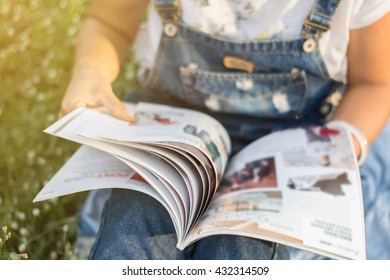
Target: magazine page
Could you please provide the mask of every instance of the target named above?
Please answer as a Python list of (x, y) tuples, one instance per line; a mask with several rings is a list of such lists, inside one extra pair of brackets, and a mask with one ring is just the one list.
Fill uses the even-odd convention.
[(185, 150), (186, 155), (191, 157), (196, 163), (200, 170), (204, 170), (207, 181), (205, 193), (205, 197), (206, 201), (205, 204), (208, 205), (211, 201), (214, 195), (218, 185), (217, 178), (217, 174), (210, 159), (203, 153), (197, 149), (189, 145), (184, 144), (180, 143), (158, 143), (167, 148), (176, 150), (180, 152), (180, 151), (184, 152)]
[(219, 187), (215, 198), (203, 219), (196, 228), (183, 246), (205, 236), (222, 233), (244, 235), (273, 241), (308, 250), (334, 258), (365, 259), (364, 218), (359, 173), (350, 136), (343, 130), (329, 129), (321, 127), (308, 127), (275, 132), (252, 143), (233, 158)]
[(189, 219), (191, 212), (191, 194), (187, 188), (188, 180), (184, 173), (181, 169), (169, 162), (162, 158), (146, 151), (138, 150), (133, 148), (120, 146), (119, 149), (124, 149), (124, 153), (117, 154), (137, 164), (142, 166), (160, 178), (167, 182), (169, 189), (173, 195), (178, 194), (179, 199), (184, 207), (184, 212), (186, 218), (184, 222), (187, 223)]
[[(200, 141), (200, 146), (196, 146), (205, 153), (212, 161), (216, 168), (218, 176), (218, 181), (222, 178), (222, 174), (226, 167), (231, 149), (230, 137), (224, 127), (217, 120), (206, 114), (197, 111), (156, 104), (146, 103), (138, 103), (136, 109), (136, 116), (142, 115), (145, 116), (152, 114), (154, 120), (157, 120), (160, 127), (162, 123), (158, 121), (161, 118), (175, 118), (169, 116), (180, 116), (180, 122), (176, 120), (177, 123), (182, 125), (178, 131), (176, 128), (172, 129), (172, 133), (176, 133), (179, 131), (181, 135), (192, 135)], [(173, 140), (168, 142), (181, 142)], [(191, 144), (183, 142), (185, 144)]]
[[(217, 183), (219, 182), (225, 169), (231, 148), (230, 140), (226, 131), (221, 124), (211, 117), (205, 114), (190, 110), (160, 105), (142, 103), (137, 105), (125, 103), (126, 107), (137, 115), (137, 124), (132, 124), (119, 120), (107, 114), (91, 109), (83, 108), (79, 108), (70, 113), (47, 128), (44, 132), (80, 143), (85, 143), (86, 138), (102, 141), (113, 141), (128, 145), (134, 142), (146, 143), (150, 144), (161, 143), (182, 144), (181, 148), (192, 147), (203, 151), (208, 159), (212, 162), (212, 167), (217, 174)], [(72, 137), (71, 139), (64, 136), (65, 134)], [(136, 109), (140, 107), (143, 111)]]
[(172, 149), (167, 149), (160, 146), (149, 145), (145, 145), (137, 143), (132, 143), (131, 147), (151, 153), (153, 153), (163, 158), (178, 170), (186, 182), (186, 185), (189, 190), (190, 198), (190, 211), (189, 224), (192, 224), (195, 220), (203, 204), (203, 200), (205, 196), (206, 185), (207, 183), (206, 179), (201, 177), (202, 172), (197, 168), (198, 164), (190, 157), (183, 152)]
[[(177, 187), (186, 207), (186, 214), (187, 220), (192, 221), (199, 217), (204, 211), (208, 205), (225, 168), (230, 147), (230, 142), (226, 132), (221, 125), (210, 117), (198, 112), (151, 104), (140, 104), (136, 106), (131, 104), (126, 104), (130, 109), (137, 114), (138, 121), (136, 126), (114, 118), (104, 113), (89, 109), (79, 108), (45, 130), (45, 132), (67, 139), (94, 147), (125, 158), (132, 155), (130, 160), (142, 165), (146, 163), (139, 162), (143, 159), (142, 155), (136, 156), (131, 151), (130, 145), (136, 146), (140, 141), (145, 144), (145, 140), (150, 145), (163, 145), (182, 149), (200, 160), (203, 166), (208, 170), (207, 174), (210, 178), (210, 184), (206, 186), (207, 194), (207, 200), (203, 200), (199, 211), (195, 211), (198, 192), (194, 195), (195, 201), (189, 195), (194, 194), (193, 190), (189, 193), (184, 190), (184, 185), (188, 185), (186, 170), (179, 169), (173, 161), (172, 165), (181, 176), (177, 176), (172, 173), (161, 176), (173, 186)], [(116, 133), (120, 136), (126, 135), (125, 138), (109, 136)], [(182, 177), (183, 183), (175, 182)], [(197, 135), (197, 131), (201, 132), (201, 137)], [(155, 165), (154, 161), (148, 160), (151, 164)], [(210, 134), (205, 128), (210, 128)], [(170, 170), (167, 165), (165, 169)], [(203, 150), (204, 155), (199, 151)], [(208, 166), (208, 162), (213, 163)], [(156, 168), (161, 170), (161, 166)]]
[(186, 224), (189, 218), (191, 201), (190, 201), (189, 192), (182, 174), (174, 167), (163, 159), (155, 155), (126, 146), (106, 142), (88, 138), (77, 135), (76, 131), (81, 127), (91, 120), (90, 116), (101, 115), (106, 115), (89, 109), (79, 108), (63, 118), (45, 130), (47, 133), (66, 139), (82, 144), (90, 146), (120, 157), (126, 158), (131, 161), (143, 166), (156, 174), (168, 182), (170, 187), (169, 189), (172, 193), (172, 195), (178, 195), (181, 201), (180, 204), (184, 206), (184, 212), (185, 220), (182, 224)]
[(164, 203), (160, 195), (140, 176), (132, 169), (128, 166), (109, 154), (87, 146), (81, 146), (52, 178), (32, 201), (36, 202), (70, 194), (94, 189), (111, 188), (122, 188), (140, 191), (152, 196)]
[(178, 209), (178, 201), (167, 197), (164, 184), (147, 170), (137, 165), (137, 170), (129, 167), (129, 165), (136, 166), (136, 164), (127, 162), (127, 164), (123, 162), (119, 159), (105, 152), (84, 145), (79, 148), (63, 166), (51, 179), (38, 194), (32, 202), (37, 202), (74, 193), (96, 189), (113, 188), (120, 188), (139, 191), (151, 196), (160, 202), (167, 210), (173, 221), (177, 233), (182, 235), (184, 234), (183, 223), (184, 220), (183, 209)]
[(159, 200), (167, 210), (171, 218), (173, 223), (179, 240), (181, 240), (187, 231), (185, 221), (186, 223), (187, 218), (185, 215), (185, 207), (179, 195), (171, 185), (161, 177), (140, 165), (127, 159), (123, 158), (119, 156), (115, 156), (137, 172), (139, 179), (144, 181), (154, 188), (157, 193), (161, 196), (162, 200)]
[(223, 126), (217, 121), (208, 115), (188, 109), (182, 109), (169, 106), (145, 103), (140, 103), (131, 108), (137, 118), (137, 123), (132, 125), (126, 122), (118, 120), (106, 114), (91, 110), (92, 112), (76, 118), (89, 118), (89, 121), (84, 121), (84, 125), (79, 127), (76, 134), (93, 139), (105, 140), (114, 140), (120, 142), (176, 142), (191, 145), (203, 151), (212, 161), (218, 175), (218, 183), (222, 177), (223, 172), (226, 166), (231, 147), (229, 136)]
[(190, 210), (187, 229), (188, 231), (204, 212), (204, 211), (208, 206), (215, 192), (217, 183), (215, 179), (216, 175), (215, 171), (210, 160), (204, 153), (190, 145), (176, 142), (149, 142), (146, 144), (135, 142), (122, 142), (115, 140), (102, 139), (101, 141), (107, 143), (111, 143), (122, 146), (127, 146), (138, 150), (142, 150), (148, 153), (152, 153), (161, 157), (176, 169), (181, 175), (189, 191), (189, 204)]

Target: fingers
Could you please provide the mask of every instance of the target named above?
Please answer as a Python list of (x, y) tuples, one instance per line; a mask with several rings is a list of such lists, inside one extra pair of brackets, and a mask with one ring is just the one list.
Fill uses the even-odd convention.
[(61, 108), (58, 115), (60, 119), (70, 112), (80, 107), (92, 108), (93, 109), (98, 109), (101, 111), (109, 114), (116, 118), (126, 121), (130, 123), (134, 123), (136, 122), (136, 118), (128, 112), (125, 106), (118, 100), (118, 104), (116, 101), (114, 106), (114, 102), (112, 102), (110, 106), (104, 106), (100, 105), (97, 103), (80, 102), (76, 103), (74, 107), (73, 106), (71, 110), (66, 109), (62, 106)]
[(71, 106), (68, 107), (63, 104), (60, 109), (59, 116), (61, 118), (70, 112), (80, 107), (92, 108), (93, 109), (98, 109), (111, 115), (114, 117), (130, 123), (136, 123), (136, 118), (131, 114), (130, 114), (122, 102), (114, 95), (106, 96), (102, 102), (98, 102), (94, 101), (79, 99), (73, 101)]
[(101, 76), (92, 71), (85, 71), (73, 77), (71, 82), (66, 91), (62, 101), (59, 116), (62, 117), (79, 107), (83, 107), (95, 109), (105, 112), (117, 118), (130, 123), (135, 123), (136, 119), (133, 115), (129, 113), (123, 103), (118, 98), (112, 90), (111, 85), (101, 79)]
[(109, 114), (119, 119), (126, 121), (130, 123), (134, 123), (136, 122), (136, 118), (131, 114), (128, 111), (122, 102), (118, 99), (114, 93), (104, 96), (106, 97), (103, 103), (104, 103), (104, 107), (107, 108)]
[(62, 102), (61, 107), (59, 113), (59, 117), (61, 118), (65, 116), (65, 115), (78, 108), (83, 107), (91, 107), (92, 109), (92, 106), (91, 106), (93, 103), (86, 100), (80, 99), (79, 98), (72, 101), (70, 106), (67, 106), (66, 103)]

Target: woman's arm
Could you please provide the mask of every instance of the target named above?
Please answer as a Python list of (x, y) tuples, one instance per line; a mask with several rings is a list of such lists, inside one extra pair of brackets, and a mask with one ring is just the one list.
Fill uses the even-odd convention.
[[(390, 114), (390, 14), (388, 14), (373, 24), (367, 27), (351, 31), (348, 52), (348, 82), (346, 95), (335, 113), (333, 119), (344, 120), (354, 125), (366, 136), (368, 143), (372, 142), (380, 132), (388, 119)], [(360, 148), (355, 138), (355, 149), (357, 154), (360, 155)]]
[(81, 28), (77, 39), (75, 61), (72, 79), (64, 96), (61, 106), (60, 115), (64, 115), (78, 107), (93, 107), (106, 111), (114, 116), (124, 120), (133, 121), (132, 116), (128, 114), (124, 107), (112, 91), (111, 84), (119, 74), (122, 65), (129, 53), (129, 49), (133, 42), (149, 2), (144, 0), (95, 0), (88, 11), (87, 17)]

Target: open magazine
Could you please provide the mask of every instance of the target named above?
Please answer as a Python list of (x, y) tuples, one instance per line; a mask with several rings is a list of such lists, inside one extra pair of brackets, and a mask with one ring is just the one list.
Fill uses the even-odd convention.
[(77, 109), (47, 128), (45, 132), (83, 145), (65, 164), (40, 192), (33, 201), (39, 201), (86, 190), (105, 188), (122, 188), (140, 191), (152, 196), (164, 206), (170, 214), (178, 236), (177, 248), (182, 249), (201, 238), (219, 234), (233, 234), (273, 241), (338, 259), (365, 259), (364, 219), (359, 169), (353, 152), (352, 139), (345, 130), (322, 127), (310, 127), (289, 129), (272, 133), (255, 141), (230, 158), (231, 143), (225, 128), (212, 117), (197, 111), (147, 103), (126, 104), (127, 108), (137, 116), (137, 124), (130, 124), (95, 110), (84, 108)]

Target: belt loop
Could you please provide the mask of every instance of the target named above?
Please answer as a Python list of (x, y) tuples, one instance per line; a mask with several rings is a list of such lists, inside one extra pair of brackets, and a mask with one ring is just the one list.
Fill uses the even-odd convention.
[(163, 21), (172, 21), (176, 22), (177, 21), (181, 18), (182, 14), (182, 10), (180, 0), (153, 0), (155, 7)]

